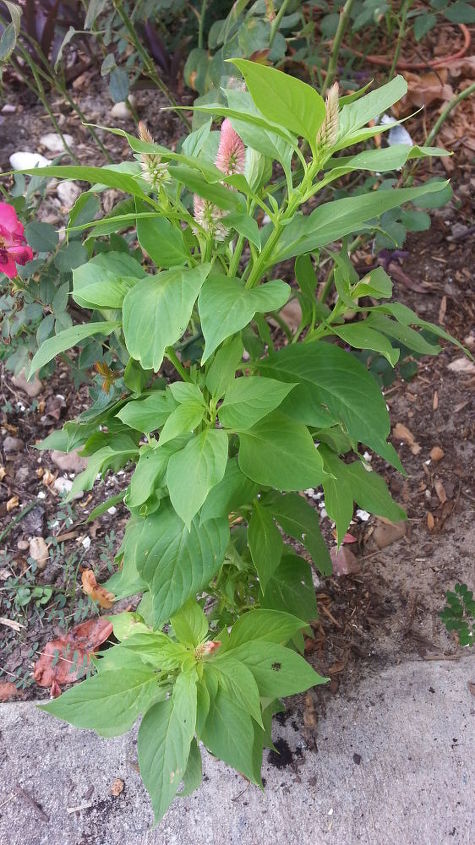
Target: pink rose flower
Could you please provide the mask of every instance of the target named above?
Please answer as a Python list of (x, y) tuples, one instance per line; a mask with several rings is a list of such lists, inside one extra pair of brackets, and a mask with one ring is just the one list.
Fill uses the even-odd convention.
[(14, 208), (6, 203), (0, 203), (0, 272), (3, 272), (9, 278), (14, 278), (17, 274), (17, 264), (24, 265), (33, 258), (33, 251), (27, 244), (24, 235), (24, 225), (19, 221)]

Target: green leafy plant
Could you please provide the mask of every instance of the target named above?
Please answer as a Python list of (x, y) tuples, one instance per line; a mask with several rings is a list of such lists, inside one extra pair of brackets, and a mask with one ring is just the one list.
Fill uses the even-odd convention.
[[(395, 365), (401, 342), (407, 347), (422, 343), (421, 329), (450, 340), (441, 327), (429, 325), (406, 306), (391, 301), (392, 283), (382, 266), (359, 278), (348, 256), (346, 237), (376, 229), (382, 214), (441, 190), (438, 182), (402, 189), (384, 188), (332, 201), (325, 189), (341, 176), (362, 169), (383, 173), (413, 159), (445, 153), (438, 149), (400, 146), (339, 155), (383, 130), (366, 125), (406, 92), (400, 76), (374, 92), (339, 99), (337, 86), (331, 86), (325, 102), (315, 89), (274, 69), (235, 58), (245, 84), (226, 90), (227, 104), (202, 104), (195, 107), (205, 121), (174, 152), (153, 143), (144, 126), (138, 139), (123, 132), (137, 158), (117, 168), (54, 166), (43, 170), (45, 176), (85, 180), (92, 186), (86, 197), (109, 185), (129, 195), (106, 218), (80, 224), (70, 219), (68, 233), (87, 230), (90, 260), (73, 270), (72, 299), (92, 313), (91, 322), (67, 328), (44, 341), (32, 361), (31, 372), (94, 336), (112, 355), (106, 391), (96, 390), (93, 407), (42, 442), (42, 448), (81, 449), (89, 465), (74, 481), (71, 496), (94, 485), (96, 477), (129, 465), (134, 471), (122, 495), (131, 515), (117, 559), (118, 569), (104, 586), (118, 598), (144, 594), (136, 612), (112, 616), (117, 643), (97, 658), (97, 674), (45, 706), (46, 711), (107, 736), (124, 732), (142, 715), (138, 744), (140, 769), (159, 820), (176, 794), (187, 794), (201, 782), (199, 742), (259, 786), (263, 747), (271, 744), (271, 719), (282, 698), (325, 681), (303, 659), (303, 634), (317, 613), (310, 561), (322, 576), (332, 571), (316, 512), (298, 492), (322, 485), (327, 509), (341, 543), (352, 517), (354, 504), (394, 521), (406, 516), (361, 453), (364, 446), (401, 470), (398, 454), (387, 440), (391, 425), (377, 382), (350, 350), (373, 350)], [(331, 261), (337, 298), (331, 309), (316, 296), (319, 256)], [(125, 251), (103, 251), (104, 239), (132, 229), (146, 257), (145, 265)], [(283, 308), (293, 296), (300, 300), (303, 320), (295, 331), (286, 324)], [(283, 262), (292, 267), (292, 287), (278, 276)], [(284, 330), (277, 342), (266, 319), (271, 315)], [(110, 499), (90, 514), (92, 518), (112, 504)], [(440, 347), (426, 343), (424, 352), (435, 355)], [(212, 120), (224, 118), (220, 131), (212, 129)], [(272, 178), (276, 166), (284, 179)]]
[(473, 645), (475, 636), (475, 602), (473, 598), (473, 593), (465, 584), (457, 583), (452, 591), (446, 591), (446, 605), (440, 615), (440, 616), (447, 630), (456, 632), (459, 642), (461, 646), (468, 646)]

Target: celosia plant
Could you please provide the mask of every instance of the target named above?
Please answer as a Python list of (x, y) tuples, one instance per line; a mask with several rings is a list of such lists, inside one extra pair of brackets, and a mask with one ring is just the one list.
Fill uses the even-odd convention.
[[(96, 660), (96, 674), (44, 707), (48, 712), (108, 737), (126, 731), (142, 716), (138, 739), (139, 765), (159, 820), (176, 794), (186, 795), (201, 783), (200, 743), (259, 786), (263, 748), (271, 743), (271, 721), (283, 698), (325, 681), (303, 659), (303, 634), (317, 613), (310, 561), (323, 576), (332, 570), (315, 511), (298, 492), (322, 485), (327, 509), (341, 543), (352, 517), (354, 504), (394, 521), (405, 516), (362, 454), (368, 448), (400, 470), (398, 455), (387, 439), (391, 424), (378, 384), (348, 348), (377, 350), (394, 365), (399, 354), (392, 340), (429, 355), (439, 351), (433, 336), (449, 337), (402, 305), (390, 302), (392, 283), (382, 266), (359, 278), (348, 256), (347, 235), (372, 231), (383, 213), (440, 189), (440, 183), (376, 190), (335, 201), (324, 189), (341, 176), (361, 169), (382, 172), (398, 169), (408, 160), (444, 151), (399, 145), (339, 155), (389, 128), (366, 125), (406, 92), (401, 76), (376, 91), (338, 98), (338, 87), (332, 87), (325, 102), (313, 88), (274, 69), (236, 59), (248, 90), (228, 89), (227, 104), (198, 107), (206, 121), (186, 138), (179, 153), (154, 144), (143, 126), (140, 139), (126, 135), (138, 161), (116, 168), (45, 167), (45, 175), (88, 180), (96, 193), (108, 185), (131, 195), (107, 217), (94, 223), (87, 242), (91, 260), (73, 271), (73, 300), (96, 314), (90, 323), (73, 327), (46, 341), (32, 361), (32, 371), (90, 335), (108, 339), (110, 372), (106, 389), (83, 416), (43, 442), (43, 448), (82, 449), (89, 467), (75, 479), (71, 496), (94, 485), (96, 477), (129, 465), (134, 471), (122, 496), (131, 515), (117, 560), (118, 570), (105, 586), (117, 599), (142, 593), (137, 612), (111, 616), (117, 643)], [(337, 297), (332, 309), (315, 297), (320, 252), (332, 261)], [(289, 328), (279, 313), (292, 296), (299, 299), (303, 316), (297, 331)], [(132, 229), (147, 259), (144, 264), (126, 250), (133, 238), (102, 241), (103, 236)], [(272, 314), (286, 331), (285, 343), (276, 346), (266, 318)], [(294, 285), (281, 281), (273, 267), (292, 261)], [(171, 383), (159, 375), (166, 360), (176, 373)], [(68, 228), (73, 232), (81, 204), (73, 211)], [(212, 129), (212, 120), (224, 118), (220, 133)]]

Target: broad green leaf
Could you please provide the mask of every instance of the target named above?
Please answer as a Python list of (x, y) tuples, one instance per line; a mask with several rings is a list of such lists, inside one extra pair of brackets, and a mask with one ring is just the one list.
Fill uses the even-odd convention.
[(262, 593), (264, 592), (269, 579), (279, 565), (283, 549), (283, 541), (281, 535), (274, 522), (270, 513), (255, 501), (248, 527), (248, 543), (253, 563), (256, 568)]
[(313, 88), (302, 81), (273, 68), (257, 63), (242, 59), (233, 59), (232, 61), (242, 73), (254, 102), (264, 117), (284, 127), (291, 132), (303, 137), (314, 147), (318, 130), (325, 116), (325, 105), (323, 99)]
[[(226, 186), (217, 182), (209, 182), (200, 174), (196, 170), (180, 165), (172, 165), (169, 169), (171, 175), (179, 182), (185, 185), (193, 194), (197, 194), (222, 209), (228, 211), (241, 213), (245, 212), (245, 201), (241, 194), (236, 191), (229, 190)], [(224, 179), (224, 175), (220, 172), (221, 178)]]
[(143, 369), (152, 369), (156, 371), (160, 368), (166, 347), (175, 344), (185, 332), (197, 297), (205, 279), (210, 270), (211, 264), (202, 264), (190, 270), (175, 268), (144, 279), (136, 284), (125, 297), (123, 305), (123, 326), (125, 341), (130, 355), (141, 363)]
[(218, 350), (211, 363), (206, 376), (206, 385), (215, 400), (221, 399), (229, 385), (233, 381), (236, 371), (242, 361), (243, 349), (242, 340), (238, 334), (226, 343)]
[(179, 611), (172, 616), (170, 621), (174, 632), (179, 642), (192, 647), (198, 646), (206, 637), (208, 630), (208, 620), (201, 607), (195, 599), (191, 598), (181, 607)]
[(201, 753), (198, 744), (194, 738), (191, 743), (189, 756), (186, 769), (183, 778), (183, 788), (177, 795), (180, 797), (187, 797), (201, 785), (202, 779), (202, 762)]
[(264, 504), (271, 512), (285, 533), (303, 545), (310, 554), (315, 565), (323, 575), (331, 574), (332, 568), (329, 552), (321, 534), (318, 511), (310, 506), (305, 499), (298, 495), (293, 493), (285, 495), (272, 494), (264, 500)]
[(217, 694), (210, 702), (209, 713), (200, 737), (208, 749), (217, 757), (240, 772), (252, 782), (261, 785), (261, 781), (255, 777), (253, 756), (254, 732), (252, 717), (236, 703), (234, 699), (227, 695), (220, 689)]
[(327, 166), (342, 167), (348, 168), (348, 171), (355, 170), (367, 170), (375, 172), (384, 172), (401, 169), (409, 159), (416, 159), (431, 156), (450, 156), (449, 152), (441, 148), (413, 146), (409, 144), (395, 144), (390, 146), (377, 149), (366, 150), (353, 156), (343, 157), (336, 157), (329, 160)]
[(165, 633), (147, 630), (146, 633), (137, 633), (125, 639), (121, 644), (123, 648), (137, 655), (142, 660), (158, 669), (166, 671), (174, 671), (178, 669), (184, 671), (193, 667), (195, 660), (187, 647), (170, 639)]
[(167, 471), (167, 483), (171, 502), (176, 512), (189, 529), (192, 520), (204, 502), (210, 490), (222, 480), (225, 472), (228, 455), (228, 437), (224, 431), (216, 429), (206, 429), (191, 439), (185, 447), (170, 458)]
[[(393, 447), (385, 441), (390, 432), (390, 422), (384, 399), (375, 380), (353, 356), (335, 345), (322, 342), (315, 342), (303, 345), (295, 345), (282, 349), (265, 361), (259, 362), (259, 370), (265, 375), (293, 383), (299, 381), (307, 386), (317, 402), (328, 410), (344, 427), (351, 437), (366, 444), (398, 469), (402, 469), (399, 459)], [(303, 487), (315, 486), (309, 483)]]
[(276, 488), (280, 490), (300, 490), (320, 484), (324, 473), (321, 459), (306, 426), (288, 418), (278, 412), (274, 412), (258, 422), (253, 428), (240, 432), (239, 466), (243, 473), (259, 484)]
[[(148, 198), (140, 186), (139, 181), (133, 176), (127, 173), (116, 170), (111, 167), (107, 168), (87, 166), (60, 166), (54, 165), (41, 168), (41, 178), (48, 177), (69, 180), (80, 180), (95, 184), (114, 188), (142, 199), (148, 202)], [(38, 170), (34, 168), (22, 170), (17, 172), (31, 175), (38, 176)]]
[[(272, 609), (266, 612), (284, 612), (299, 617), (307, 622), (317, 619), (318, 616), (315, 589), (313, 582), (311, 566), (303, 559), (294, 554), (284, 554), (280, 564), (268, 584), (263, 598), (261, 602), (262, 607)], [(298, 631), (291, 635), (295, 637)]]
[(122, 641), (137, 633), (147, 633), (149, 630), (138, 613), (125, 611), (121, 613), (113, 614), (109, 619), (113, 626), (113, 633), (117, 640)]
[(363, 277), (354, 287), (351, 292), (352, 298), (356, 300), (360, 297), (369, 296), (379, 299), (384, 298), (389, 298), (392, 294), (392, 281), (386, 272), (383, 267), (378, 267), (367, 275)]
[(249, 323), (256, 312), (262, 313), (278, 310), (288, 301), (290, 289), (287, 284), (279, 280), (272, 281), (250, 290), (246, 289), (240, 280), (222, 275), (214, 275), (207, 278), (202, 288), (199, 298), (199, 310), (203, 334), (205, 338), (205, 346), (202, 363), (206, 361), (224, 339), (237, 333)]
[(455, 345), (468, 355), (466, 348), (455, 338), (439, 326), (429, 322), (421, 318), (407, 306), (401, 303), (395, 302), (378, 306), (373, 309), (376, 312), (386, 313), (392, 316), (400, 323), (404, 326), (415, 325), (430, 332), (430, 333)]
[(175, 408), (167, 419), (160, 434), (160, 446), (164, 444), (180, 435), (192, 432), (199, 424), (203, 418), (206, 410), (202, 403), (192, 400), (180, 404)]
[(269, 413), (277, 408), (292, 389), (293, 385), (262, 377), (251, 377), (239, 378), (232, 382), (227, 390), (222, 404), (219, 410), (219, 418), (222, 425), (226, 428), (242, 430), (250, 428)]
[(176, 407), (176, 403), (172, 395), (169, 391), (161, 390), (156, 390), (144, 400), (133, 400), (129, 402), (117, 413), (117, 417), (129, 427), (141, 432), (148, 434), (152, 431), (162, 427), (170, 414)]
[(417, 331), (409, 327), (387, 317), (380, 313), (373, 311), (365, 321), (367, 323), (370, 330), (374, 330), (397, 340), (409, 349), (424, 355), (437, 355), (440, 351), (440, 347), (436, 344), (430, 343)]
[(234, 659), (231, 654), (223, 653), (222, 657), (219, 653), (216, 659), (205, 662), (204, 667), (205, 676), (208, 680), (210, 675), (215, 675), (219, 687), (256, 721), (258, 725), (262, 726), (262, 718), (259, 691), (253, 675), (244, 664)]
[(99, 254), (73, 271), (73, 298), (78, 305), (85, 308), (121, 308), (125, 295), (138, 279), (143, 279), (146, 273), (136, 260), (126, 253), (109, 252)]
[[(129, 554), (126, 557), (122, 556), (120, 563), (120, 568), (102, 585), (108, 590), (114, 593), (117, 599), (123, 598), (142, 593), (147, 589), (147, 584), (138, 572), (136, 556)], [(136, 540), (140, 537), (143, 524), (143, 520), (132, 518), (127, 525), (123, 545), (129, 542), (129, 547), (133, 547)]]
[(77, 493), (84, 490), (90, 490), (94, 485), (98, 474), (103, 474), (108, 468), (119, 469), (129, 461), (135, 457), (139, 451), (137, 446), (132, 439), (127, 436), (114, 436), (115, 447), (107, 445), (97, 450), (88, 457), (88, 463), (87, 468), (76, 476), (66, 501), (72, 501)]
[(80, 728), (86, 728), (94, 730), (99, 734), (107, 737), (119, 735), (130, 729), (140, 714), (145, 712), (155, 702), (165, 695), (164, 689), (159, 686), (156, 674), (153, 669), (137, 666), (137, 668), (118, 671), (109, 671), (90, 677), (40, 708)]
[(407, 83), (403, 76), (399, 75), (388, 83), (343, 107), (339, 116), (339, 136), (335, 149), (340, 149), (350, 145), (353, 137), (360, 128), (367, 125), (369, 121), (376, 118), (388, 109), (405, 95), (407, 91)]
[(336, 335), (352, 347), (360, 349), (366, 349), (378, 352), (386, 358), (393, 368), (399, 360), (400, 350), (393, 347), (385, 335), (375, 329), (370, 325), (368, 319), (350, 324), (346, 324), (339, 326), (332, 326), (332, 333)]
[(258, 486), (242, 473), (239, 467), (237, 458), (231, 458), (227, 464), (225, 474), (221, 482), (211, 490), (201, 510), (201, 521), (204, 522), (209, 519), (227, 516), (243, 505), (252, 502), (258, 492)]
[[(255, 150), (270, 159), (278, 161), (286, 172), (290, 172), (291, 161), (293, 153), (293, 148), (296, 144), (295, 137), (293, 145), (288, 143), (284, 138), (270, 129), (251, 123), (247, 120), (241, 120), (232, 117), (231, 124), (246, 146)], [(229, 88), (226, 92), (229, 106), (237, 112), (242, 111), (258, 115), (262, 118), (248, 93)]]
[(149, 587), (151, 594), (153, 623), (156, 628), (160, 627), (190, 598), (204, 588), (218, 570), (223, 560), (229, 538), (229, 530), (227, 519), (211, 519), (200, 524), (197, 518), (192, 522), (189, 532), (169, 502), (165, 501), (157, 512), (134, 524), (133, 529), (126, 532), (124, 544), (124, 569), (131, 563)]
[(169, 389), (175, 401), (180, 403), (193, 402), (201, 404), (203, 408), (206, 408), (206, 404), (202, 393), (198, 385), (188, 382), (177, 381), (169, 385)]
[(143, 504), (154, 493), (155, 489), (164, 483), (167, 465), (170, 455), (174, 452), (173, 447), (166, 449), (161, 446), (157, 449), (146, 445), (140, 448), (139, 457), (137, 462), (135, 471), (131, 479), (130, 488), (127, 494), (126, 503), (129, 508), (136, 508)]
[(189, 251), (186, 249), (181, 229), (165, 218), (158, 216), (151, 218), (137, 218), (137, 237), (140, 245), (158, 268), (167, 268), (180, 266), (190, 259)]
[(94, 322), (73, 326), (46, 340), (42, 345), (33, 358), (30, 367), (28, 378), (31, 378), (34, 373), (62, 352), (66, 351), (88, 337), (98, 334), (108, 335), (121, 325), (118, 321), (104, 321), (102, 322)]
[(332, 450), (322, 444), (321, 451), (325, 467), (330, 475), (324, 479), (323, 486), (325, 498), (325, 507), (331, 519), (335, 522), (337, 534), (337, 543), (341, 543), (347, 531), (353, 516), (354, 502), (352, 489), (343, 464)]
[(305, 622), (291, 614), (272, 609), (256, 609), (242, 614), (232, 627), (229, 637), (223, 642), (222, 649), (228, 651), (246, 643), (251, 643), (260, 640), (285, 644), (305, 627)]
[(346, 235), (356, 232), (366, 223), (379, 217), (385, 212), (411, 201), (416, 202), (421, 197), (441, 189), (441, 183), (427, 183), (415, 188), (408, 188), (374, 191), (362, 196), (355, 196), (336, 200), (321, 204), (307, 217), (297, 214), (292, 221), (285, 229), (272, 256), (272, 263), (279, 262), (291, 257), (312, 251), (340, 239)]
[(260, 230), (255, 219), (244, 213), (232, 213), (223, 218), (222, 217), (222, 222), (226, 227), (234, 229), (241, 235), (258, 248), (261, 248)]
[(138, 757), (141, 776), (150, 795), (156, 822), (162, 818), (177, 792), (186, 770), (196, 723), (197, 698), (196, 687), (196, 673), (180, 673), (174, 686), (172, 695), (168, 700), (158, 703), (147, 712), (140, 726), (138, 737)]
[(256, 680), (261, 696), (272, 699), (280, 698), (302, 692), (318, 684), (324, 683), (326, 679), (317, 674), (305, 659), (290, 649), (276, 643), (259, 640), (252, 643), (252, 649), (247, 643), (232, 650), (232, 656), (241, 661), (250, 669)]

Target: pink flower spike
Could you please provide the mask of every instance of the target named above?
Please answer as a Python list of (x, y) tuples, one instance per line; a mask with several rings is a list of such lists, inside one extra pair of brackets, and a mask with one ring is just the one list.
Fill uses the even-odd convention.
[(230, 120), (226, 118), (223, 122), (221, 127), (220, 140), (218, 151), (215, 163), (218, 169), (228, 175), (244, 172), (246, 151), (244, 144), (239, 136), (232, 127)]
[(24, 229), (23, 224), (19, 221), (14, 208), (6, 203), (0, 203), (0, 272), (2, 272), (9, 278), (14, 278), (17, 274), (17, 264), (24, 265), (33, 258), (33, 251), (27, 244), (24, 235)]

